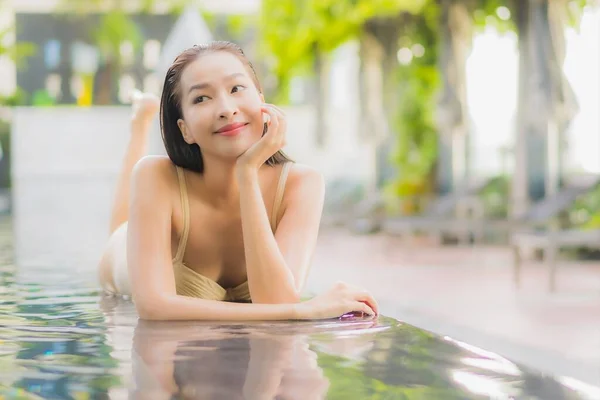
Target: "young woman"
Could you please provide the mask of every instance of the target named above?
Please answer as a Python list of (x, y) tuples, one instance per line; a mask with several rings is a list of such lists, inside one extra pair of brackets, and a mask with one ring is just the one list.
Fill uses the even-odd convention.
[(109, 243), (100, 263), (100, 281), (105, 290), (122, 294), (131, 294), (141, 319), (171, 320), (265, 320), (330, 318), (353, 312), (377, 315), (377, 303), (367, 291), (342, 283), (336, 284), (331, 290), (308, 301), (300, 302), (300, 295), (305, 283), (317, 238), (324, 197), (323, 177), (311, 168), (293, 163), (280, 151), (285, 143), (286, 120), (283, 111), (274, 105), (265, 103), (255, 71), (240, 48), (230, 42), (213, 42), (206, 45), (195, 46), (181, 53), (167, 72), (160, 104), (161, 131), (168, 157), (152, 156), (143, 157), (150, 123), (159, 105), (149, 96), (144, 96), (134, 108), (131, 138), (118, 184), (116, 201), (112, 214)]

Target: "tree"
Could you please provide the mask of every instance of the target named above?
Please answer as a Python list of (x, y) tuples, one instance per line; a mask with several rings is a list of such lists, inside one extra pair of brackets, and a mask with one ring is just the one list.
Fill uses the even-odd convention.
[(349, 40), (361, 38), (365, 34), (367, 22), (372, 21), (379, 17), (396, 16), (403, 11), (418, 11), (425, 1), (391, 0), (265, 0), (262, 7), (261, 20), (262, 35), (265, 45), (263, 50), (273, 57), (273, 70), (279, 85), (279, 91), (275, 101), (288, 102), (290, 80), (293, 76), (312, 74), (316, 77), (316, 99), (315, 103), (318, 123), (317, 142), (321, 145), (326, 139), (322, 136), (326, 131), (324, 119), (326, 112), (324, 96), (327, 83), (323, 80), (327, 73), (327, 54)]
[[(538, 2), (510, 0), (431, 0), (422, 10), (421, 15), (430, 14), (429, 18), (415, 17), (405, 20), (402, 34), (410, 43), (402, 45), (408, 49), (416, 43), (426, 44), (425, 54), (431, 55), (438, 48), (437, 59), (441, 90), (436, 106), (437, 126), (433, 125), (430, 112), (434, 71), (430, 69), (432, 60), (426, 57), (414, 58), (406, 65), (398, 67), (404, 76), (400, 81), (402, 96), (397, 132), (398, 138), (394, 160), (398, 168), (398, 176), (390, 187), (396, 196), (410, 196), (427, 192), (433, 179), (435, 161), (441, 164), (438, 169), (443, 184), (450, 184), (455, 188), (468, 181), (468, 113), (465, 96), (466, 77), (464, 67), (470, 48), (472, 31), (492, 24), (501, 32), (515, 30), (518, 34), (520, 58), (519, 106), (520, 114), (517, 125), (517, 176), (513, 181), (516, 193), (528, 199), (536, 185), (531, 176), (523, 176), (522, 171), (531, 170), (538, 174), (545, 169), (544, 161), (538, 163), (527, 161), (528, 151), (530, 155), (536, 140), (545, 144), (548, 124), (564, 128), (572, 116), (573, 110), (572, 96), (562, 73), (562, 37), (565, 23), (576, 24), (581, 10), (588, 2), (581, 0), (574, 1)], [(529, 86), (535, 76), (545, 77), (535, 88)], [(416, 204), (408, 202), (406, 211), (414, 211)], [(536, 98), (545, 100), (534, 105), (532, 93), (537, 93)], [(525, 133), (532, 130), (527, 127), (538, 126), (537, 134)], [(434, 136), (439, 131), (438, 149), (435, 149)], [(537, 112), (543, 109), (555, 110), (550, 112)], [(537, 12), (537, 17), (531, 16), (531, 11)], [(429, 37), (429, 42), (418, 37)], [(546, 54), (544, 59), (539, 58), (540, 54)], [(435, 14), (440, 17), (434, 19), (430, 17)], [(523, 204), (522, 199), (515, 199), (519, 203)], [(560, 122), (551, 122), (556, 117)]]
[[(0, 32), (0, 58), (7, 57), (13, 61), (18, 68), (26, 64), (28, 57), (34, 55), (38, 48), (32, 43), (24, 42), (15, 43), (9, 39), (10, 36), (14, 36), (15, 30), (14, 24), (3, 28)], [(0, 106), (12, 106), (23, 103), (24, 100), (22, 91), (17, 88), (14, 93), (4, 96), (0, 96)], [(6, 1), (0, 1), (0, 13), (5, 5)]]
[(439, 60), (439, 52), (443, 51), (439, 42), (441, 18), (439, 7), (429, 4), (419, 14), (407, 16), (403, 21), (400, 41), (399, 62), (396, 67), (394, 82), (397, 86), (396, 101), (398, 105), (393, 120), (394, 143), (391, 161), (396, 169), (396, 175), (386, 184), (386, 190), (394, 205), (400, 197), (399, 209), (394, 210), (404, 214), (418, 213), (424, 204), (423, 199), (435, 188), (435, 168), (438, 157), (438, 126), (435, 116), (439, 104), (438, 97), (442, 73)]
[[(14, 62), (17, 68), (21, 67), (27, 62), (27, 58), (35, 53), (38, 50), (34, 44), (25, 42), (14, 43), (9, 36), (14, 36), (15, 30), (14, 24), (3, 28), (0, 32), (0, 58), (7, 57)], [(10, 117), (6, 115), (0, 115), (0, 188), (10, 187), (10, 124), (8, 120)], [(0, 96), (0, 107), (9, 107), (19, 105), (25, 103), (25, 96), (22, 90), (17, 87), (14, 92)], [(5, 5), (5, 1), (0, 1), (0, 11), (1, 13)]]
[[(86, 1), (74, 0), (62, 0), (57, 11), (74, 13), (78, 15), (88, 15), (94, 13), (100, 13), (100, 21), (92, 30), (92, 36), (99, 50), (102, 62), (96, 77), (97, 81), (97, 87), (95, 103), (104, 105), (110, 104), (114, 94), (117, 90), (114, 78), (122, 67), (121, 46), (123, 42), (130, 42), (134, 51), (138, 51), (141, 45), (142, 39), (140, 28), (131, 17), (131, 13), (152, 13), (160, 4), (160, 0), (141, 0), (136, 4), (132, 5), (131, 1), (123, 0), (114, 0), (107, 4), (106, 0), (90, 0)], [(169, 2), (167, 12), (174, 14), (180, 13), (191, 0), (177, 0)], [(90, 91), (93, 84), (94, 76), (86, 76), (86, 89)]]
[[(580, 12), (588, 2), (584, 0), (555, 0), (529, 1), (512, 1), (508, 4), (514, 16), (514, 24), (519, 40), (519, 87), (518, 94), (515, 157), (515, 176), (513, 177), (512, 196), (513, 213), (518, 214), (524, 211), (532, 200), (536, 201), (555, 192), (561, 183), (563, 146), (561, 146), (566, 129), (577, 111), (575, 97), (562, 69), (565, 55), (564, 31), (568, 23), (578, 25)], [(539, 151), (540, 146), (547, 151)], [(554, 158), (558, 163), (551, 163)]]

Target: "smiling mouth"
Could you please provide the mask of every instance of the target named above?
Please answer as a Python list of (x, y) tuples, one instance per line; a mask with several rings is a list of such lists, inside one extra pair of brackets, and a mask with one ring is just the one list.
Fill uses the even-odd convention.
[(216, 131), (215, 133), (220, 135), (227, 136), (232, 136), (236, 135), (244, 128), (249, 124), (247, 123), (237, 123), (233, 124), (227, 125)]

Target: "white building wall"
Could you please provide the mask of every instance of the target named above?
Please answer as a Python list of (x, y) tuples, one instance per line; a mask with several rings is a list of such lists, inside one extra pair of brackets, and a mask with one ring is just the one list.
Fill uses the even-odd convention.
[[(75, 268), (97, 262), (107, 240), (110, 208), (113, 200), (115, 183), (127, 143), (130, 113), (129, 106), (83, 108), (67, 107), (35, 108), (31, 107), (16, 108), (14, 114), (12, 145), (13, 216), (17, 262), (21, 265), (51, 266)], [(343, 178), (359, 181), (364, 179), (366, 159), (359, 146), (348, 144), (347, 138), (339, 140), (345, 146), (337, 146), (338, 139), (333, 137), (326, 149), (316, 149), (314, 145), (314, 114), (310, 108), (285, 108), (288, 120), (288, 144), (284, 150), (297, 161), (314, 166), (323, 172), (328, 183)], [(340, 113), (333, 115), (339, 125), (339, 135), (352, 136), (353, 120)], [(165, 154), (156, 120), (152, 134), (150, 154)]]

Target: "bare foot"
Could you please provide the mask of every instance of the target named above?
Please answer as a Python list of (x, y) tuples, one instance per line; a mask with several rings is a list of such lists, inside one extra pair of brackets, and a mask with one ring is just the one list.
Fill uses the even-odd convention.
[(144, 93), (136, 89), (132, 93), (132, 120), (135, 121), (147, 122), (151, 121), (159, 110), (160, 104), (160, 99), (156, 95), (149, 93)]

